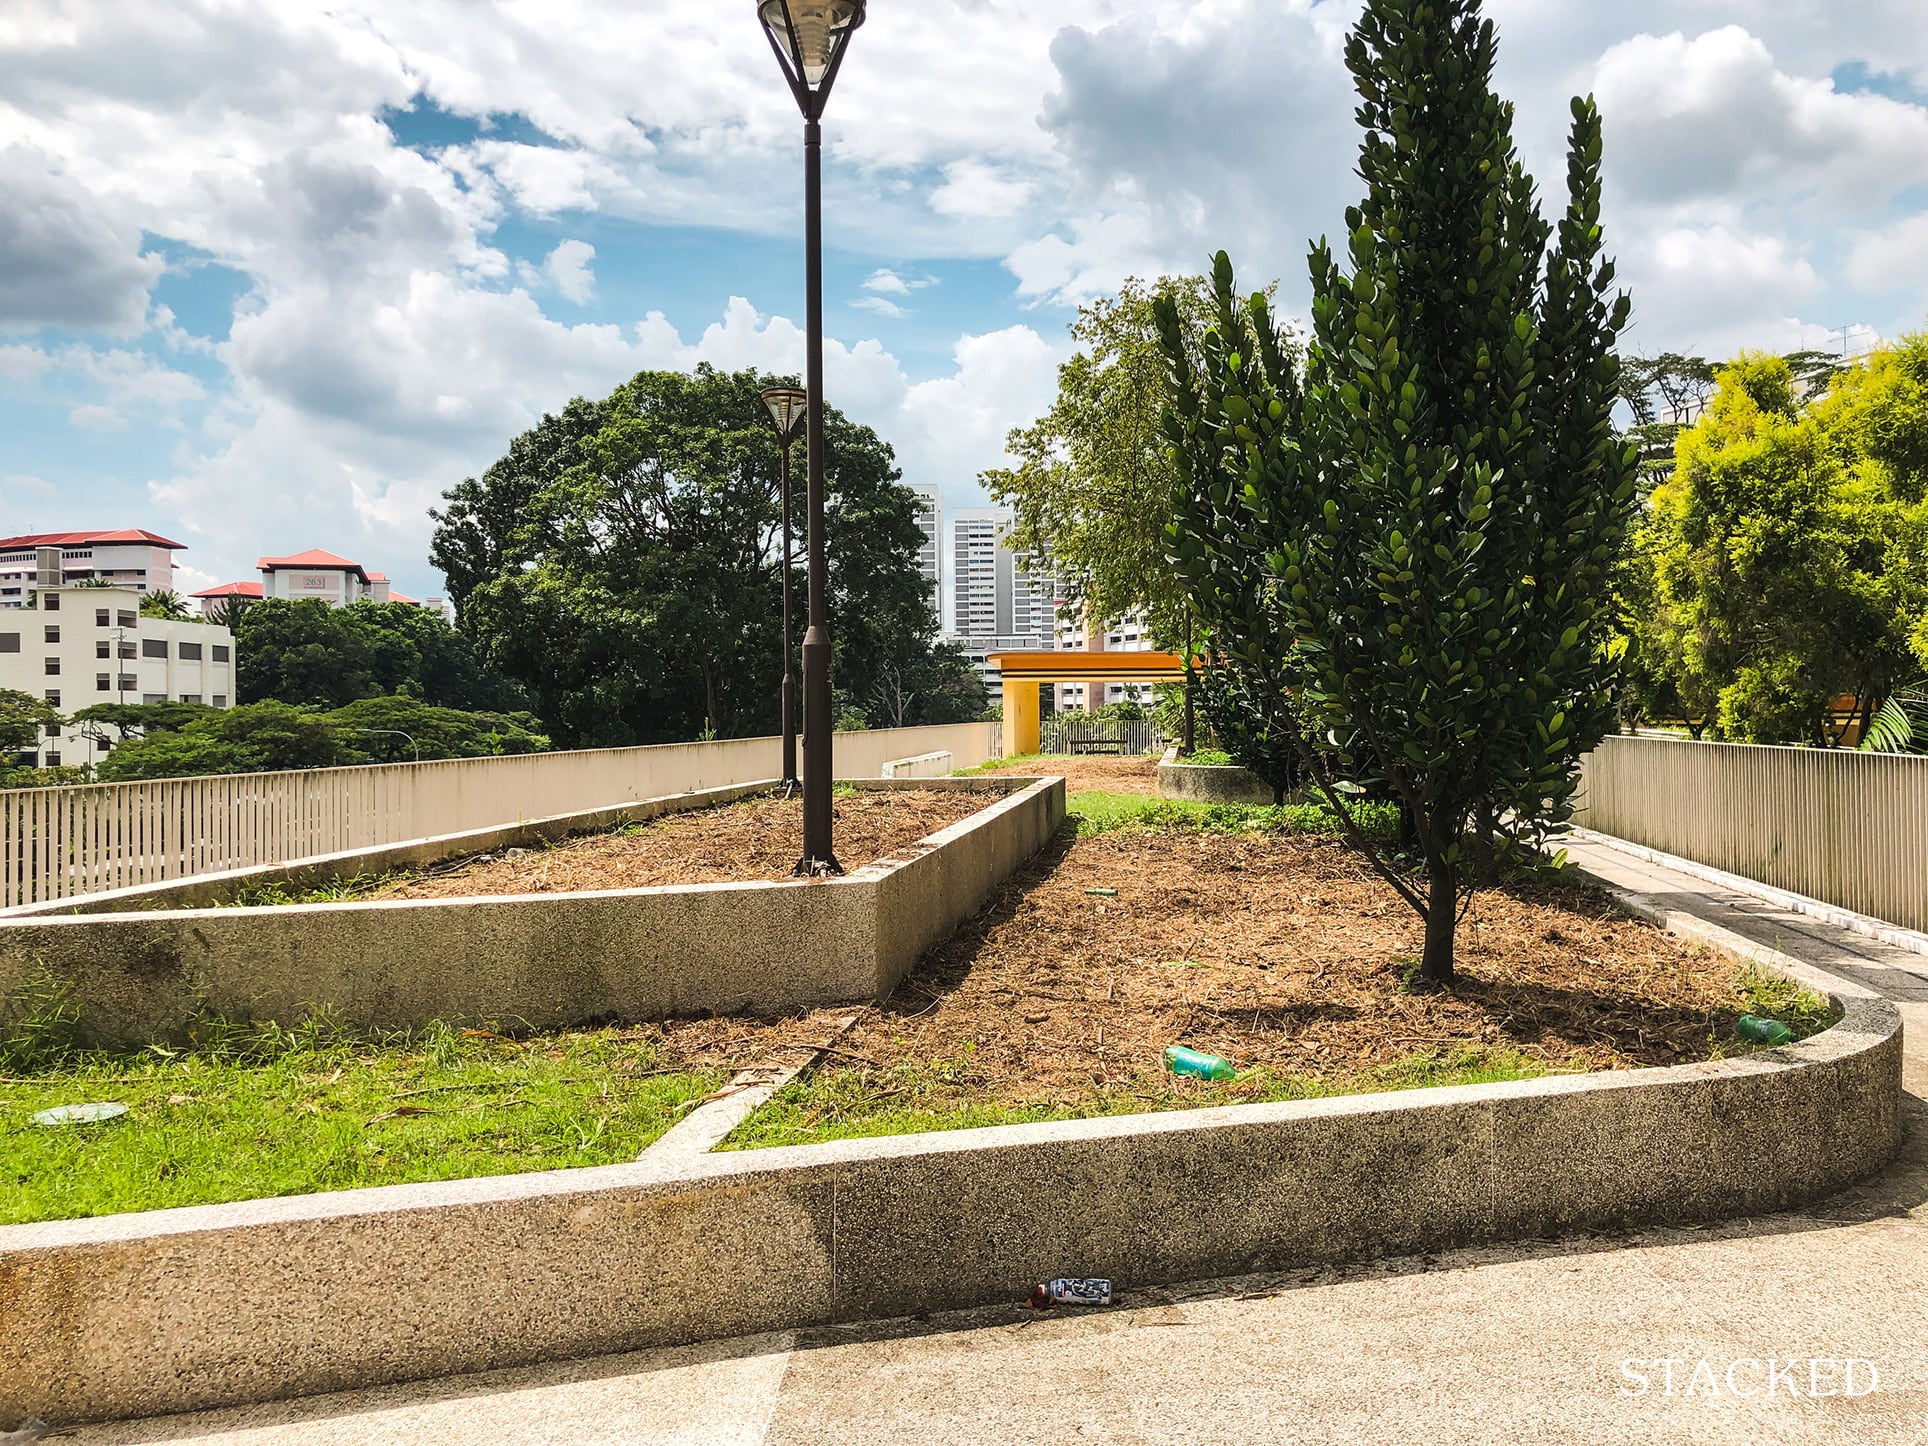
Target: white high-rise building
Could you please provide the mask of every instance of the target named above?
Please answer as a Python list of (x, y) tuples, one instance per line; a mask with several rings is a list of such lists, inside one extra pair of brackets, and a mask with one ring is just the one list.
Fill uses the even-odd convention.
[(1011, 635), (1011, 605), (1014, 580), (1014, 556), (1001, 537), (1012, 521), (1012, 513), (1001, 508), (958, 508), (952, 513), (953, 632), (962, 637), (993, 637)]
[(915, 485), (908, 487), (917, 502), (917, 520), (926, 540), (919, 551), (919, 565), (924, 578), (931, 588), (933, 605), (941, 605), (941, 563), (942, 507), (938, 489), (928, 485)]

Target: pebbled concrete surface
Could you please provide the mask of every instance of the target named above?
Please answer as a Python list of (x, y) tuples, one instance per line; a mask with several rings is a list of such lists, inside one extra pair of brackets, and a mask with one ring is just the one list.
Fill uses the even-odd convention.
[[(1045, 1437), (1125, 1442), (1487, 1443), (1928, 1446), (1928, 967), (1927, 959), (1592, 844), (1572, 851), (1595, 874), (1872, 986), (1897, 1002), (1907, 1023), (1908, 1137), (1897, 1163), (1874, 1179), (1809, 1209), (1709, 1227), (1551, 1241), (1138, 1293), (1107, 1312), (1039, 1316), (1011, 1307), (769, 1336), (162, 1420), (89, 1427), (50, 1438), (82, 1443), (367, 1443), (677, 1443), (1005, 1442)], [(1880, 1388), (1856, 1399), (1808, 1394), (1842, 1387), (1841, 1367), (1809, 1369), (1814, 1357), (1872, 1362)], [(1639, 1395), (1622, 1362), (1675, 1360), (1672, 1395), (1657, 1364)], [(1757, 1394), (1737, 1399), (1723, 1377), (1738, 1360), (1734, 1384)], [(1771, 1399), (1765, 1363), (1783, 1367)], [(1774, 1148), (1770, 1121), (1759, 1148)]]

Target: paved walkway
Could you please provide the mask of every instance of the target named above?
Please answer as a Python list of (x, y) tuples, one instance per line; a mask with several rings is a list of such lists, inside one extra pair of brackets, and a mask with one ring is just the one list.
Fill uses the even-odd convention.
[[(1901, 1004), (1908, 1030), (1909, 1137), (1899, 1162), (1879, 1177), (1808, 1210), (1718, 1226), (1538, 1243), (1133, 1294), (1118, 1310), (1042, 1319), (1009, 1308), (743, 1340), (71, 1433), (73, 1442), (191, 1442), (320, 1446), (726, 1443), (999, 1443), (1077, 1439), (1122, 1443), (1413, 1443), (1418, 1446), (1812, 1443), (1817, 1446), (1928, 1446), (1928, 1043), (1928, 959), (1591, 843), (1571, 850), (1594, 873), (1873, 987)], [(1813, 1358), (1872, 1362), (1880, 1387), (1857, 1365), (1848, 1399), (1842, 1365), (1809, 1367)], [(1759, 1148), (1775, 1148), (1769, 1120)]]

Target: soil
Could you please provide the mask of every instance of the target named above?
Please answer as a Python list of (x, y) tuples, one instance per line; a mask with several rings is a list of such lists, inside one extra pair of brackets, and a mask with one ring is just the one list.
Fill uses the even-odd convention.
[[(364, 898), (389, 899), (540, 894), (789, 878), (799, 856), (802, 828), (801, 799), (764, 796), (729, 805), (670, 815), (619, 832), (581, 837), (553, 846), (459, 861), (420, 873), (402, 876), (369, 891)], [(987, 807), (993, 800), (982, 792), (923, 790), (858, 791), (833, 798), (834, 838), (839, 860), (848, 871), (884, 858)]]
[(1090, 792), (1156, 794), (1158, 790), (1156, 773), (1157, 757), (1152, 755), (1122, 757), (1107, 755), (1050, 756), (1052, 757), (984, 770), (989, 773), (1017, 776), (1065, 776), (1068, 795)]
[[(1739, 969), (1733, 960), (1614, 913), (1607, 896), (1584, 888), (1482, 892), (1459, 927), (1458, 983), (1448, 992), (1418, 992), (1407, 982), (1423, 939), (1418, 917), (1342, 842), (1289, 835), (1128, 831), (1057, 840), (1009, 881), (976, 918), (928, 955), (900, 989), (839, 1038), (835, 1067), (947, 1064), (944, 1088), (919, 1090), (919, 1108), (938, 1109), (979, 1103), (1080, 1105), (1100, 1096), (1149, 1088), (1169, 1093), (1161, 1052), (1175, 1042), (1228, 1057), (1243, 1071), (1332, 1079), (1410, 1060), (1417, 1052), (1510, 1051), (1547, 1070), (1585, 1070), (1671, 1064), (1708, 1056), (1733, 1030)], [(755, 1063), (760, 1048), (831, 1038), (831, 1012), (779, 1021), (709, 1020), (665, 1025), (671, 1050), (697, 1064)]]

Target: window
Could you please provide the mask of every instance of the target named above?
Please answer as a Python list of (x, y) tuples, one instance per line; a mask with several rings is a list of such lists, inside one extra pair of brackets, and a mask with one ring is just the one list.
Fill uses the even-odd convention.
[(56, 611), (60, 609), (60, 594), (51, 592), (44, 595), (41, 599), (43, 611)]
[(180, 703), (200, 705), (202, 701), (202, 695), (197, 693), (194, 694), (182, 693), (179, 699)]
[(220, 644), (211, 644), (211, 658), (214, 663), (226, 663), (230, 661), (230, 649), (228, 645)]
[(119, 658), (132, 660), (136, 655), (135, 644), (131, 642), (121, 642), (119, 646)]
[(221, 695), (217, 694), (212, 696), (212, 707), (225, 709), (228, 705), (227, 695)]
[(61, 701), (61, 694), (59, 689), (48, 689), (45, 693), (45, 698), (48, 703), (59, 708)]
[(96, 642), (96, 658), (101, 659), (108, 659), (111, 655), (111, 646), (108, 640), (101, 639)]
[(44, 630), (44, 642), (51, 644), (57, 644), (60, 640), (60, 629), (58, 625), (47, 625)]
[(132, 675), (119, 675), (118, 686), (121, 691), (132, 691), (138, 687), (138, 678)]
[(164, 703), (168, 701), (165, 694), (144, 694), (141, 700), (143, 704), (153, 704)]
[(95, 612), (95, 625), (99, 627), (106, 627), (110, 625), (110, 610), (105, 608), (97, 608)]
[(57, 741), (61, 737), (62, 725), (57, 723), (43, 724), (44, 733), (46, 737)]
[(96, 746), (99, 753), (104, 754), (111, 752), (114, 745), (111, 741), (103, 738), (98, 741)]
[(180, 642), (178, 646), (178, 658), (183, 661), (201, 661), (203, 653), (203, 644), (196, 642)]
[(56, 676), (60, 674), (60, 659), (56, 657), (45, 658), (44, 665), (45, 674), (49, 676)]
[(143, 657), (164, 659), (168, 656), (166, 643), (164, 639), (141, 639), (140, 650)]
[(134, 611), (121, 610), (117, 614), (117, 624), (122, 627), (138, 627), (138, 614)]
[(54, 768), (61, 766), (62, 756), (58, 750), (50, 750), (45, 755), (45, 767)]
[(111, 676), (107, 674), (96, 674), (96, 685), (97, 691), (105, 692), (111, 691), (112, 685)]
[(21, 635), (17, 632), (10, 633), (0, 633), (0, 653), (18, 653), (21, 649)]

